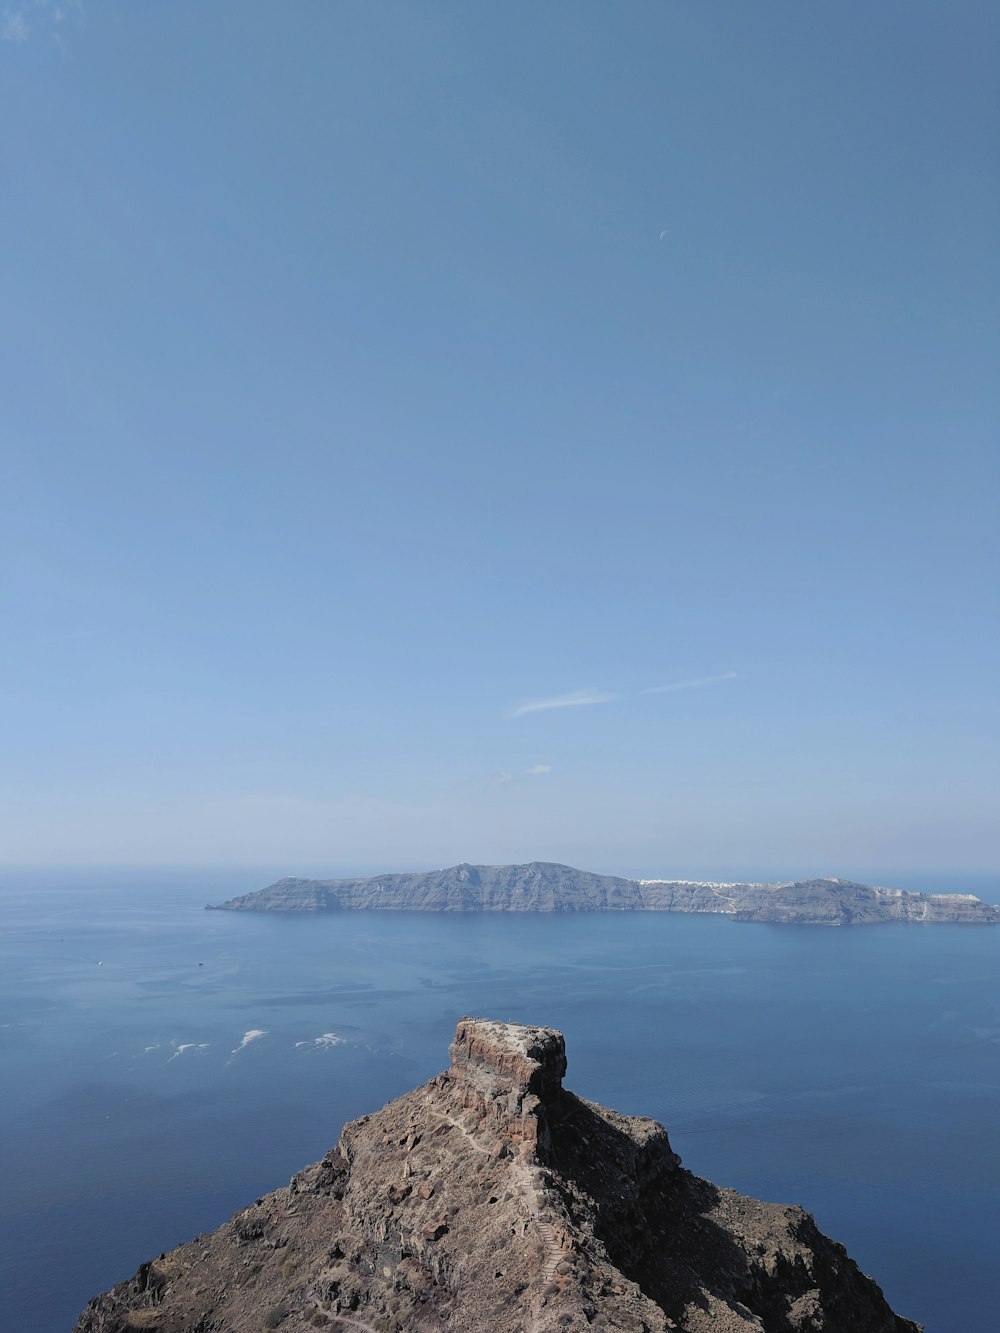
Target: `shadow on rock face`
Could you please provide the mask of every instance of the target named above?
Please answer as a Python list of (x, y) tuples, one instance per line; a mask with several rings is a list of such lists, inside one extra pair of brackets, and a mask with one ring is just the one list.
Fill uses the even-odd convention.
[(648, 1118), (624, 1116), (580, 1098), (561, 1087), (567, 1061), (561, 1032), (466, 1017), (457, 1026), (449, 1070), (377, 1112), (348, 1125), (325, 1159), (295, 1175), (289, 1187), (259, 1200), (216, 1231), (142, 1266), (135, 1277), (90, 1302), (76, 1333), (119, 1333), (144, 1327), (166, 1333), (283, 1326), (291, 1333), (323, 1326), (420, 1333), (551, 1333), (592, 1329), (638, 1333), (918, 1333), (918, 1326), (893, 1314), (876, 1286), (800, 1208), (763, 1203), (715, 1186), (682, 1169), (663, 1126)]

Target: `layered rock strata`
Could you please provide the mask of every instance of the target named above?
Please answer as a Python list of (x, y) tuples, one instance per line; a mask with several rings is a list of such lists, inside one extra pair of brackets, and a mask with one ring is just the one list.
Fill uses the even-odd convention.
[(563, 1037), (554, 1030), (465, 1018), (457, 1025), (449, 1070), (376, 1113), (349, 1124), (327, 1156), (214, 1231), (142, 1265), (134, 1277), (90, 1302), (75, 1333), (246, 1333), (260, 1329), (382, 1333), (575, 1333), (588, 1329), (632, 1333), (918, 1333), (920, 1326), (893, 1314), (878, 1288), (801, 1208), (764, 1204), (710, 1184), (681, 1168), (663, 1127), (651, 1119), (621, 1116), (562, 1089), (566, 1061)]

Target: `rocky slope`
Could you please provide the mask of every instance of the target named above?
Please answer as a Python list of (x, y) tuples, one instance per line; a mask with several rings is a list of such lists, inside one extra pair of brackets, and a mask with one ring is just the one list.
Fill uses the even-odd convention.
[(841, 925), (860, 924), (893, 921), (984, 924), (1000, 922), (1000, 908), (984, 902), (973, 895), (912, 893), (897, 889), (868, 886), (847, 881), (818, 879), (771, 887), (742, 901), (733, 914), (736, 920)]
[(277, 1192), (259, 1200), (213, 1232), (143, 1265), (133, 1278), (90, 1302), (75, 1333), (246, 1333), (260, 1329), (435, 1333), (576, 1333), (588, 1329), (634, 1333), (918, 1333), (919, 1326), (892, 1313), (875, 1283), (798, 1207), (765, 1204), (714, 1186), (682, 1169), (662, 1126), (649, 1119), (619, 1115), (564, 1091), (565, 1047), (558, 1031), (463, 1018), (456, 1031), (449, 1070), (383, 1109), (347, 1126), (335, 1148)]
[(225, 910), (306, 910), (515, 911), (634, 910), (643, 906), (641, 888), (635, 881), (587, 872), (552, 863), (535, 862), (524, 865), (475, 866), (464, 863), (451, 868), (421, 873), (387, 874), (371, 878), (321, 881), (286, 878), (265, 889), (233, 899), (219, 906)]
[(632, 911), (707, 912), (726, 914), (743, 921), (839, 925), (897, 921), (972, 923), (1000, 923), (1000, 908), (970, 895), (911, 893), (896, 889), (877, 888), (838, 879), (820, 879), (783, 883), (719, 883), (661, 880), (634, 880), (592, 873), (553, 863), (534, 862), (523, 865), (479, 866), (465, 864), (426, 873), (390, 874), (365, 879), (317, 880), (285, 878), (268, 887), (213, 906), (210, 910), (328, 912), (346, 910), (501, 912)]

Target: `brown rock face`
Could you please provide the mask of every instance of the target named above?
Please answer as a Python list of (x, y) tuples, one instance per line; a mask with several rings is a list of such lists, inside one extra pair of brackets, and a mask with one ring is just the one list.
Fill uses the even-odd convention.
[(529, 1027), (477, 1019), (462, 1019), (450, 1048), (451, 1064), (448, 1077), (464, 1109), (476, 1114), (482, 1127), (494, 1126), (500, 1143), (524, 1156), (548, 1152), (551, 1144), (546, 1108), (557, 1101), (567, 1066), (563, 1035), (551, 1029)]
[(435, 1333), (447, 1329), (470, 1333), (572, 1333), (590, 1328), (626, 1333), (917, 1333), (919, 1326), (893, 1314), (876, 1285), (798, 1208), (764, 1204), (716, 1187), (681, 1169), (662, 1125), (588, 1104), (562, 1088), (567, 1056), (560, 1032), (468, 1018), (457, 1025), (449, 1070), (375, 1114), (351, 1123), (325, 1158), (215, 1231), (142, 1266), (133, 1278), (92, 1301), (77, 1323), (77, 1333), (114, 1333), (142, 1329), (166, 1333), (245, 1333), (260, 1329)]

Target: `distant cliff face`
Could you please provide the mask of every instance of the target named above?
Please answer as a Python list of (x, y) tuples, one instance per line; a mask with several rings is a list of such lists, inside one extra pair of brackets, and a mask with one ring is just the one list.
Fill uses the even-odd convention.
[(1000, 908), (968, 895), (933, 895), (872, 887), (838, 879), (818, 879), (788, 883), (744, 883), (720, 884), (662, 880), (633, 880), (587, 872), (554, 863), (534, 862), (523, 865), (479, 866), (465, 864), (437, 871), (327, 881), (287, 878), (261, 890), (232, 899), (212, 910), (329, 912), (347, 910), (498, 912), (642, 911), (721, 913), (742, 921), (836, 925), (902, 921), (987, 924), (1000, 922)]
[(896, 889), (872, 887), (848, 881), (819, 879), (774, 887), (741, 902), (733, 914), (737, 920), (843, 925), (897, 921), (943, 923), (995, 923), (1000, 921), (1000, 909), (971, 895), (910, 893)]
[(268, 888), (233, 899), (220, 907), (227, 910), (280, 911), (392, 910), (423, 911), (523, 911), (640, 910), (643, 906), (642, 892), (636, 881), (586, 872), (554, 863), (535, 862), (522, 865), (478, 866), (467, 864), (424, 873), (390, 874), (364, 879), (317, 881), (284, 878)]
[(318, 1328), (373, 1333), (577, 1333), (588, 1328), (635, 1333), (918, 1333), (920, 1326), (894, 1314), (875, 1285), (802, 1209), (757, 1202), (699, 1179), (681, 1168), (663, 1127), (652, 1120), (619, 1115), (564, 1091), (565, 1047), (560, 1032), (465, 1018), (456, 1029), (449, 1070), (375, 1114), (350, 1124), (326, 1157), (213, 1232), (143, 1265), (133, 1278), (89, 1303), (75, 1333), (118, 1333), (141, 1329), (165, 1333), (205, 1333), (279, 1328), (292, 1333)]

